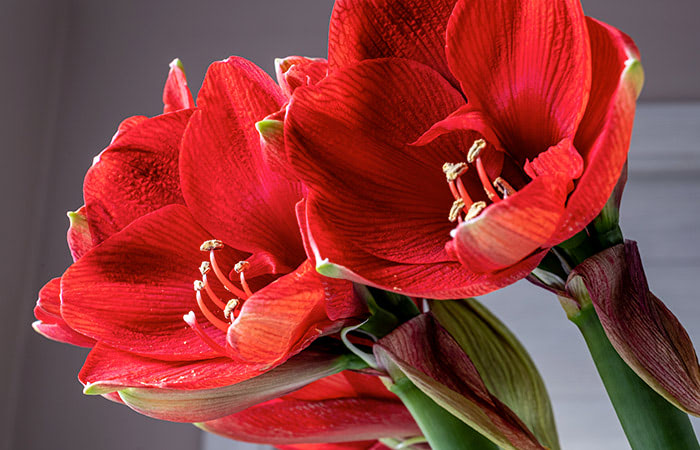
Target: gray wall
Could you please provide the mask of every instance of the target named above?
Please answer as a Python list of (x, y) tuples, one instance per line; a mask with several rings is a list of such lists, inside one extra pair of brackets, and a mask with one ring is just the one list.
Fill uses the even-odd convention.
[[(4, 265), (0, 273), (4, 294), (0, 303), (0, 316), (5, 319), (0, 327), (0, 449), (146, 448), (199, 449), (200, 435), (192, 426), (163, 423), (148, 419), (101, 399), (83, 396), (76, 375), (86, 352), (42, 339), (30, 330), (31, 310), (39, 287), (51, 277), (59, 275), (71, 261), (65, 243), (66, 211), (82, 204), (81, 182), (93, 156), (105, 146), (120, 120), (132, 114), (157, 115), (168, 62), (175, 56), (183, 59), (193, 90), (199, 86), (209, 62), (235, 54), (249, 58), (270, 72), (273, 58), (290, 54), (324, 55), (331, 0), (290, 0), (185, 2), (181, 0), (124, 1), (86, 0), (4, 0), (0, 5), (0, 62), (4, 101), (0, 103), (0, 135), (3, 139), (0, 181), (4, 218), (0, 223)], [(635, 172), (634, 155), (630, 185), (624, 205), (625, 229), (642, 240), (642, 253), (658, 272), (651, 277), (682, 316), (698, 342), (700, 311), (689, 302), (690, 288), (685, 285), (697, 271), (698, 237), (692, 231), (698, 217), (693, 179), (700, 175), (696, 150), (698, 108), (649, 109), (642, 128), (655, 132), (636, 140), (641, 168)], [(695, 23), (700, 7), (696, 0), (675, 0), (672, 6), (650, 0), (583, 0), (586, 13), (613, 23), (634, 37), (641, 48), (647, 76), (644, 101), (700, 100), (700, 84), (695, 81), (700, 63), (700, 30)], [(551, 298), (516, 299), (538, 295), (524, 286), (494, 295), (492, 305), (513, 324), (537, 359), (550, 383), (565, 440), (583, 438), (574, 396), (566, 391), (566, 368), (581, 367), (582, 392), (590, 392), (590, 416), (606, 404), (578, 340)], [(653, 136), (674, 136), (675, 150), (663, 162), (681, 161), (682, 177), (648, 156), (666, 144)], [(592, 423), (619, 437), (615, 422), (608, 411)], [(669, 270), (674, 257), (673, 248), (693, 263)], [(670, 223), (675, 227), (673, 243), (656, 238), (670, 235), (661, 230)], [(687, 203), (668, 204), (671, 195)], [(208, 439), (208, 448), (222, 444)]]

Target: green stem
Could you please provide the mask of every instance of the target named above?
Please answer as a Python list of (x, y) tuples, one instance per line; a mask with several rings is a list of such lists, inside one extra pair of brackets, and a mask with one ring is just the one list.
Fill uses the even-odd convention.
[(499, 449), (496, 445), (453, 415), (441, 407), (414, 385), (406, 376), (394, 382), (390, 390), (399, 397), (412, 415), (428, 441), (432, 450), (462, 450), (466, 449), (493, 450)]
[(583, 335), (600, 376), (630, 444), (633, 450), (655, 450), (659, 449), (696, 450), (700, 448), (688, 416), (659, 395), (640, 378), (633, 371), (621, 358), (608, 339), (592, 305), (588, 305), (571, 319), (578, 327)]

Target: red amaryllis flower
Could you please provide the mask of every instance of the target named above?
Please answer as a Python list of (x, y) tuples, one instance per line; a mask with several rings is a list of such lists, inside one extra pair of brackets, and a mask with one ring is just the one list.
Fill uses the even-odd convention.
[[(339, 312), (325, 309), (328, 298), (345, 298), (351, 294), (351, 283), (323, 280), (306, 260), (295, 215), (295, 205), (301, 197), (301, 183), (282, 178), (270, 170), (262, 154), (255, 122), (280, 109), (288, 98), (266, 74), (247, 60), (233, 58), (211, 65), (199, 95), (197, 111), (175, 112), (137, 123), (133, 130), (149, 121), (164, 120), (178, 114), (184, 118), (180, 132), (161, 136), (154, 132), (144, 137), (157, 141), (168, 140), (176, 142), (173, 152), (154, 152), (151, 158), (139, 156), (143, 148), (124, 145), (131, 129), (116, 137), (113, 145), (123, 146), (103, 152), (94, 167), (103, 167), (103, 176), (87, 174), (85, 198), (89, 231), (95, 246), (67, 270), (60, 282), (60, 316), (68, 328), (97, 343), (79, 376), (88, 393), (105, 394), (119, 390), (121, 398), (134, 409), (155, 417), (181, 421), (210, 420), (278, 396), (347, 367), (347, 358), (333, 353), (310, 353), (278, 367), (319, 337), (339, 330)], [(95, 205), (89, 199), (99, 197)]]
[(329, 52), (330, 76), (317, 85), (297, 90), (289, 107), (285, 131), (289, 161), (310, 189), (304, 210), (310, 250), (314, 251), (320, 271), (417, 296), (444, 298), (481, 294), (515, 281), (532, 271), (548, 248), (577, 233), (601, 210), (616, 182), (625, 161), (641, 77), (637, 51), (630, 39), (614, 28), (583, 16), (579, 1), (438, 1), (407, 0), (398, 2), (338, 1), (332, 21)]
[[(421, 432), (410, 414), (397, 397), (389, 391), (376, 376), (365, 375), (346, 371), (317, 381), (291, 394), (255, 406), (235, 414), (211, 421), (197, 424), (201, 429), (237, 440), (275, 445), (288, 444), (325, 444), (329, 447), (318, 446), (309, 448), (334, 448), (330, 443), (342, 443), (338, 448), (371, 449), (375, 444), (371, 440), (381, 438), (401, 439), (421, 435)], [(294, 445), (286, 448), (308, 448)]]

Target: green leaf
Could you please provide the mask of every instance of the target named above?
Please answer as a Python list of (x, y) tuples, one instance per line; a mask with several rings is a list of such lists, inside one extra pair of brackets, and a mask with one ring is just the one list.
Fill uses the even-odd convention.
[(481, 376), (488, 390), (513, 411), (545, 446), (553, 450), (560, 449), (551, 403), (543, 381), (533, 361), (512, 332), (485, 307), (475, 299), (448, 301), (430, 301), (430, 309), (438, 321), (449, 333), (469, 357)]

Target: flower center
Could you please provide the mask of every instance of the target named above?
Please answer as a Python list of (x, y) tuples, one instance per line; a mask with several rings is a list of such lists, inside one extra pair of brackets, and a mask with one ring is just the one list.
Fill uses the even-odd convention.
[(485, 139), (477, 139), (467, 153), (467, 162), (452, 163), (446, 162), (442, 168), (454, 199), (448, 218), (452, 222), (458, 221), (460, 223), (474, 219), (489, 205), (484, 201), (474, 201), (470, 196), (462, 180), (462, 176), (472, 167), (476, 168), (477, 174), (488, 200), (492, 203), (497, 203), (516, 192), (514, 188), (500, 176), (491, 181), (486, 171), (482, 157), (487, 147)]

